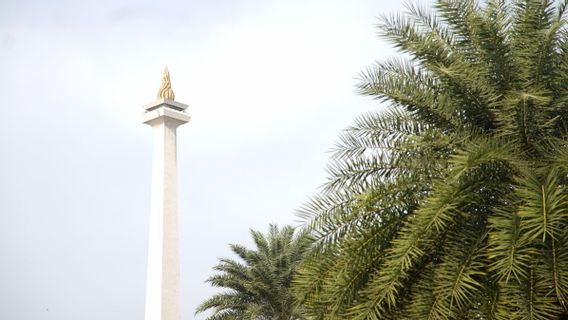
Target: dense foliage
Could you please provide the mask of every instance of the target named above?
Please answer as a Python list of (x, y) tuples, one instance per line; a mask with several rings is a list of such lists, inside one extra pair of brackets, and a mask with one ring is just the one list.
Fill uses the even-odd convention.
[(295, 268), (311, 242), (306, 233), (295, 233), (294, 228), (287, 226), (280, 228), (272, 224), (267, 235), (251, 230), (251, 234), (256, 246), (255, 251), (236, 244), (231, 245), (231, 249), (242, 261), (236, 261), (232, 259), (221, 258), (219, 264), (213, 268), (219, 273), (206, 280), (212, 285), (226, 290), (209, 298), (198, 307), (197, 312), (203, 312), (210, 309), (214, 312), (206, 319), (211, 320), (299, 320), (304, 319), (301, 314), (301, 309), (295, 306), (295, 300), (290, 290), (291, 283)]
[(359, 91), (389, 104), (388, 110), (364, 115), (342, 134), (330, 166), (330, 179), (323, 191), (305, 206), (302, 212), (316, 241), (313, 250), (300, 268), (294, 286), (301, 303), (314, 319), (558, 319), (568, 316), (568, 44), (565, 13), (566, 2), (526, 0), (512, 1), (437, 0), (432, 11), (410, 4), (406, 14), (381, 18), (380, 33), (402, 52), (401, 57), (377, 64), (362, 74)]

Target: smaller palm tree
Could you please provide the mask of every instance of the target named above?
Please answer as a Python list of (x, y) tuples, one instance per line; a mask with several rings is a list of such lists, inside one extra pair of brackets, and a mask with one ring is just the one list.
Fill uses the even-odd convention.
[(198, 306), (196, 314), (209, 310), (214, 311), (206, 320), (239, 320), (243, 319), (262, 320), (305, 320), (300, 309), (296, 305), (295, 299), (290, 290), (295, 267), (300, 261), (305, 251), (309, 248), (311, 241), (307, 233), (300, 233), (296, 234), (294, 228), (290, 226), (279, 228), (275, 225), (270, 225), (268, 234), (265, 235), (257, 231), (251, 230), (251, 234), (256, 246), (256, 250), (250, 250), (243, 246), (235, 244), (230, 244), (231, 250), (243, 261), (237, 261), (225, 258), (220, 258), (220, 263), (213, 268), (218, 272), (207, 280), (212, 286), (227, 289), (222, 292), (214, 295)]

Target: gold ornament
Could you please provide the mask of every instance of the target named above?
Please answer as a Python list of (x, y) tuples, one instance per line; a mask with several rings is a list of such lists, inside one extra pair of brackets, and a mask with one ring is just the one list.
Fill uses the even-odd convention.
[(171, 87), (170, 76), (169, 72), (167, 67), (166, 67), (163, 74), (161, 87), (160, 88), (157, 97), (159, 99), (175, 100), (175, 95)]

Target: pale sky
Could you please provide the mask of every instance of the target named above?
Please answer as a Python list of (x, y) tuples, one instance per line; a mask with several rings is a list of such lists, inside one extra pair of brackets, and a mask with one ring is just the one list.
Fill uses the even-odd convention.
[(142, 105), (155, 99), (165, 64), (169, 67), (176, 100), (190, 105), (191, 122), (178, 129), (179, 207), (180, 220), (182, 320), (206, 318), (194, 315), (195, 306), (217, 291), (205, 283), (219, 257), (230, 257), (229, 242), (252, 246), (248, 228), (265, 231), (270, 223), (299, 225), (295, 212), (326, 179), (325, 164), (337, 135), (360, 113), (380, 108), (376, 101), (354, 94), (357, 74), (377, 60), (388, 58), (396, 53), (376, 35), (377, 15), (404, 10), (398, 1), (372, 0), (282, 0), (142, 1), (0, 0), (0, 151), (0, 320), (101, 320), (143, 319), (150, 196), (152, 129), (141, 122)]

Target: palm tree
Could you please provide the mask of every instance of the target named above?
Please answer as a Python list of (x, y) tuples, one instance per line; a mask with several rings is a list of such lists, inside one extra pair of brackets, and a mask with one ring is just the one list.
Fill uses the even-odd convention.
[(362, 115), (340, 137), (329, 168), (330, 178), (323, 190), (301, 210), (315, 239), (313, 249), (299, 268), (294, 287), (299, 301), (314, 319), (560, 319), (568, 317), (568, 35), (565, 16), (566, 3), (543, 0), (488, 0), (483, 3), (473, 0), (437, 0), (432, 11), (410, 4), (406, 14), (380, 18), (380, 34), (401, 51), (403, 57), (379, 63), (361, 74), (360, 92), (388, 103), (388, 110)]
[(221, 258), (219, 264), (213, 268), (219, 273), (214, 275), (207, 280), (212, 286), (226, 288), (224, 292), (216, 294), (205, 301), (197, 308), (196, 314), (210, 309), (214, 312), (206, 319), (211, 320), (297, 320), (305, 319), (301, 313), (301, 309), (295, 306), (295, 299), (290, 290), (294, 269), (311, 243), (310, 237), (305, 233), (295, 233), (293, 227), (287, 226), (280, 228), (271, 224), (267, 236), (251, 229), (251, 234), (256, 247), (255, 251), (248, 249), (243, 246), (234, 244), (230, 245), (231, 249), (242, 261), (236, 261), (232, 259)]

